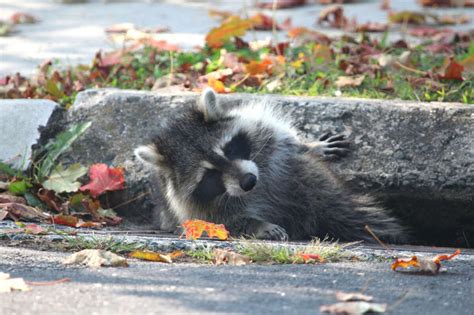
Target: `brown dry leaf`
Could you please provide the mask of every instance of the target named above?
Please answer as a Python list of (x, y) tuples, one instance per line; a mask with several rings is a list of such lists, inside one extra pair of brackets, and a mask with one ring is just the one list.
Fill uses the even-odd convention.
[(61, 202), (53, 190), (47, 190), (49, 189), (40, 188), (37, 193), (37, 197), (42, 201), (50, 208), (58, 212), (61, 212), (62, 208), (61, 207)]
[(102, 266), (111, 267), (129, 267), (126, 259), (111, 252), (103, 250), (91, 249), (86, 249), (75, 253), (71, 255), (62, 262), (66, 265), (79, 264), (86, 265), (90, 267), (97, 268)]
[(22, 278), (10, 278), (10, 275), (6, 273), (1, 273), (0, 271), (0, 293), (5, 293), (15, 291), (29, 291), (31, 290)]
[(457, 7), (461, 6), (468, 7), (474, 7), (474, 0), (460, 0), (462, 1), (456, 0), (418, 0), (418, 1), (422, 6), (433, 7)]
[(306, 4), (306, 0), (276, 0), (274, 1), (266, 1), (264, 2), (260, 1), (256, 3), (256, 7), (260, 8), (269, 9), (274, 9), (272, 8), (279, 9), (283, 9), (290, 8), (298, 6), (301, 6)]
[(303, 27), (295, 27), (297, 28), (293, 28), (288, 31), (288, 36), (292, 39), (297, 40), (303, 42), (316, 42), (322, 44), (328, 45), (331, 41), (329, 37), (328, 38), (325, 34)]
[(22, 197), (13, 195), (9, 193), (4, 193), (0, 194), (0, 204), (3, 203), (15, 203), (26, 204), (26, 200)]
[(449, 25), (466, 24), (470, 22), (472, 18), (468, 15), (464, 14), (458, 14), (454, 15), (446, 14), (448, 15), (443, 15), (435, 17), (435, 19), (438, 24), (445, 25)]
[(50, 215), (47, 214), (38, 209), (24, 204), (17, 203), (11, 202), (13, 203), (0, 203), (0, 209), (6, 211), (12, 219), (17, 220), (21, 219), (26, 221), (37, 220), (46, 220), (50, 218)]
[(335, 83), (338, 88), (347, 87), (355, 87), (360, 86), (365, 78), (365, 75), (360, 75), (358, 76), (342, 76), (338, 77), (338, 79)]
[(240, 265), (245, 265), (250, 263), (251, 259), (248, 257), (228, 250), (218, 249), (214, 249), (213, 254), (214, 259), (214, 263), (217, 265), (226, 264), (239, 266)]
[(338, 291), (335, 295), (336, 295), (336, 299), (343, 302), (354, 301), (362, 301), (369, 302), (373, 300), (373, 297), (371, 296), (356, 292), (347, 293), (347, 292)]
[(363, 301), (358, 301), (354, 302), (342, 302), (334, 304), (328, 305), (322, 305), (320, 308), (320, 312), (326, 312), (332, 314), (363, 314), (369, 312), (377, 313), (381, 313), (385, 312), (387, 308), (387, 304), (371, 303)]
[(388, 30), (388, 24), (384, 23), (372, 22), (367, 22), (367, 23), (356, 25), (356, 26), (355, 30), (358, 32), (384, 32)]
[(334, 5), (326, 8), (321, 11), (319, 17), (317, 21), (318, 24), (324, 24), (326, 21), (330, 27), (339, 28), (343, 28), (348, 27), (349, 23), (348, 19), (344, 16), (344, 10), (342, 6), (340, 5)]

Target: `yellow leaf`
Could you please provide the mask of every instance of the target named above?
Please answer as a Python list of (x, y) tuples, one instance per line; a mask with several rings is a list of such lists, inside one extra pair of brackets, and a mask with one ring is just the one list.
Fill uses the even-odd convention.
[(172, 263), (171, 255), (154, 252), (148, 251), (143, 251), (137, 250), (129, 254), (129, 258), (134, 258), (144, 260), (157, 262)]

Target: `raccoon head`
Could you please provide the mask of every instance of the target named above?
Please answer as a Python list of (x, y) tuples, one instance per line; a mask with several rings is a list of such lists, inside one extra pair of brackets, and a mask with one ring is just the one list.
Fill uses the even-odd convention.
[(150, 145), (138, 147), (135, 151), (135, 155), (142, 161), (155, 167), (165, 180), (168, 199), (178, 199), (206, 205), (218, 200), (222, 195), (241, 196), (252, 191), (259, 181), (259, 168), (252, 158), (262, 143), (251, 141), (252, 134), (247, 130), (241, 127), (234, 117), (220, 105), (213, 90), (208, 89), (203, 93), (196, 107), (185, 107), (177, 111), (153, 139)]

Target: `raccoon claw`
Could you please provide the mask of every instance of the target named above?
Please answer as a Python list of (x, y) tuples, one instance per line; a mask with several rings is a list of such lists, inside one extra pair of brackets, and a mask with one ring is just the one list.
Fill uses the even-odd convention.
[(329, 132), (322, 135), (317, 141), (310, 143), (306, 145), (311, 152), (321, 157), (344, 157), (351, 151), (347, 148), (350, 146), (350, 142), (346, 140), (345, 135), (341, 134), (333, 135)]
[(261, 239), (274, 240), (283, 241), (287, 241), (288, 239), (288, 235), (284, 228), (283, 228), (278, 225), (273, 224), (269, 223), (264, 223), (256, 234), (256, 238)]

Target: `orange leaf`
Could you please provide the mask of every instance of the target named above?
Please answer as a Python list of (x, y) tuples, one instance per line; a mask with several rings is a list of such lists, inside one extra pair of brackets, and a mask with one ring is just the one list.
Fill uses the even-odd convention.
[(397, 259), (390, 267), (395, 271), (399, 267), (406, 268), (411, 267), (415, 267), (419, 271), (426, 272), (430, 272), (434, 274), (438, 273), (441, 266), (441, 261), (446, 260), (450, 260), (462, 252), (458, 249), (453, 254), (449, 255), (445, 254), (436, 256), (432, 258), (418, 258), (417, 256), (413, 256), (410, 260), (402, 259)]
[(453, 254), (449, 255), (445, 254), (436, 256), (434, 259), (435, 262), (438, 263), (439, 263), (444, 260), (450, 260), (461, 253), (461, 252), (458, 248)]
[(110, 168), (105, 164), (95, 164), (90, 167), (89, 171), (89, 175), (91, 182), (79, 188), (82, 191), (89, 190), (92, 196), (96, 197), (103, 193), (107, 191), (119, 190), (124, 188), (124, 180), (125, 182), (123, 171), (121, 168)]
[(416, 267), (420, 266), (418, 264), (418, 258), (415, 256), (412, 257), (412, 258), (408, 260), (404, 259), (396, 259), (396, 260), (391, 266), (391, 268), (394, 272), (398, 267), (407, 268), (411, 266)]
[(231, 89), (225, 86), (223, 82), (212, 77), (209, 77), (208, 82), (209, 87), (211, 87), (215, 92), (220, 93), (230, 93), (231, 91)]
[(231, 16), (217, 28), (213, 28), (207, 35), (205, 40), (208, 46), (212, 48), (217, 48), (222, 47), (224, 43), (228, 41), (231, 37), (242, 36), (246, 33), (247, 30), (254, 26), (255, 21), (251, 19), (242, 19), (236, 16)]
[(323, 262), (324, 260), (320, 255), (316, 254), (302, 253), (298, 253), (297, 256), (301, 258), (305, 263), (309, 262), (313, 262), (315, 261), (319, 262)]
[(462, 73), (464, 70), (464, 66), (458, 63), (453, 59), (450, 59), (449, 63), (446, 68), (443, 75), (441, 75), (441, 79), (463, 81)]
[(197, 239), (201, 237), (203, 232), (207, 233), (208, 237), (212, 238), (216, 237), (222, 240), (227, 240), (229, 233), (223, 224), (216, 224), (208, 222), (201, 220), (186, 220), (182, 225), (185, 231), (186, 239), (190, 239), (193, 240)]
[(264, 59), (263, 61), (251, 61), (249, 64), (245, 65), (245, 71), (251, 75), (256, 75), (271, 72), (272, 61), (268, 59)]

